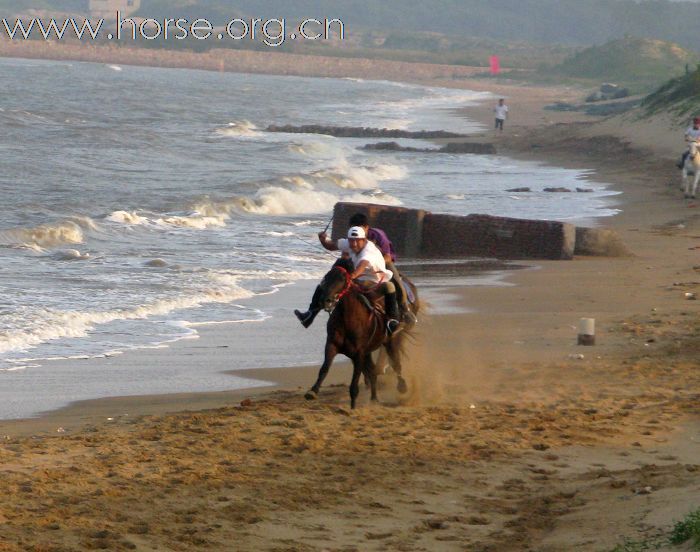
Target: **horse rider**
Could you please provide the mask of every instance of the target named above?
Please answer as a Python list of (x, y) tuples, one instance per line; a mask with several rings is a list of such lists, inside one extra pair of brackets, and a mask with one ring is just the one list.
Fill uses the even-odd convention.
[[(389, 337), (398, 331), (401, 325), (398, 319), (398, 307), (395, 284), (391, 281), (393, 274), (386, 267), (383, 255), (373, 242), (369, 241), (364, 228), (358, 226), (354, 226), (349, 229), (346, 239), (339, 239), (335, 244), (339, 250), (348, 255), (353, 262), (355, 269), (349, 277), (366, 290), (375, 288), (384, 296), (386, 316), (386, 332)], [(305, 328), (309, 327), (318, 313), (322, 309), (321, 300), (321, 287), (317, 286), (308, 311), (302, 313), (296, 309), (294, 313)]]
[[(694, 117), (692, 121), (692, 125), (687, 128), (685, 134), (685, 139), (686, 143), (695, 142), (700, 140), (700, 117)], [(689, 154), (689, 147), (683, 154), (678, 164), (677, 163), (678, 168), (682, 169)]]
[[(357, 226), (362, 227), (365, 231), (368, 240), (374, 243), (383, 255), (386, 267), (392, 273), (401, 312), (401, 317), (405, 322), (413, 324), (417, 322), (415, 315), (411, 312), (408, 299), (399, 270), (395, 266), (396, 257), (392, 243), (384, 230), (376, 227), (370, 227), (367, 216), (362, 213), (356, 213), (349, 220), (349, 227)], [(330, 251), (335, 251), (339, 249), (337, 243), (331, 239), (324, 232), (319, 234), (319, 239), (324, 248)]]

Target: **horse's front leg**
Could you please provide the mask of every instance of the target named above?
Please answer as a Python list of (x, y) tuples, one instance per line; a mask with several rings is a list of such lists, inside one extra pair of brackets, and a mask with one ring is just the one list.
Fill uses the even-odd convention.
[(327, 342), (324, 354), (324, 361), (319, 371), (318, 377), (316, 382), (308, 392), (304, 395), (307, 400), (312, 400), (317, 398), (321, 386), (335, 357), (338, 353), (337, 347), (332, 343)]
[(356, 409), (356, 400), (359, 393), (359, 380), (360, 376), (364, 371), (364, 360), (363, 356), (359, 355), (352, 358), (353, 366), (353, 374), (351, 383), (349, 389), (350, 398), (351, 402), (351, 409)]
[(698, 181), (700, 180), (700, 169), (698, 170), (697, 170), (693, 180), (692, 189), (690, 196), (694, 199), (696, 198), (696, 193), (698, 185)]
[(687, 190), (688, 182), (687, 184), (688, 177), (687, 170), (685, 166), (684, 166), (682, 170), (682, 174), (681, 181), (680, 190), (686, 194), (687, 194)]

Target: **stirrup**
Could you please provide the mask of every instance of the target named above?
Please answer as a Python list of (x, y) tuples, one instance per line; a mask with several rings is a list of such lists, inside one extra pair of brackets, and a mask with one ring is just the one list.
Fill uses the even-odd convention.
[(294, 314), (305, 328), (308, 328), (311, 324), (313, 320), (313, 312), (311, 311), (302, 312), (298, 310), (294, 310)]
[(386, 323), (386, 330), (387, 336), (391, 337), (396, 334), (400, 332), (403, 327), (399, 321), (395, 319), (389, 319)]

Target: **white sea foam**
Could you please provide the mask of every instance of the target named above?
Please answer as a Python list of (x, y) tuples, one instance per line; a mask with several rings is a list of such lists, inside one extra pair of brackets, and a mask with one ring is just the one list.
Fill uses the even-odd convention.
[(136, 212), (130, 212), (119, 210), (120, 211), (115, 211), (109, 214), (105, 219), (113, 222), (131, 225), (138, 225), (145, 224), (149, 223), (149, 219), (136, 214)]
[[(76, 221), (70, 220), (28, 228), (17, 228), (0, 231), (0, 245), (18, 246), (22, 246), (36, 250), (70, 244), (76, 244), (83, 243), (84, 239), (83, 229), (80, 223), (83, 219), (76, 219)], [(90, 228), (95, 228), (94, 222), (87, 218), (84, 221), (90, 220), (90, 224), (85, 223), (84, 225)]]
[(160, 218), (155, 221), (158, 224), (164, 224), (172, 226), (196, 229), (206, 229), (212, 227), (222, 227), (226, 226), (226, 220), (229, 215), (221, 214), (214, 216), (207, 216), (196, 212), (188, 215), (177, 215)]
[(108, 68), (114, 71), (119, 72), (123, 70), (122, 67), (121, 67), (117, 65), (108, 65)]
[(227, 126), (218, 128), (214, 131), (216, 135), (223, 137), (245, 137), (260, 136), (263, 134), (259, 131), (258, 127), (249, 121), (245, 120), (239, 121), (229, 122)]
[(241, 279), (231, 276), (224, 278), (214, 273), (211, 278), (213, 286), (211, 289), (190, 293), (177, 297), (157, 300), (147, 304), (135, 307), (122, 309), (118, 308), (104, 311), (80, 311), (40, 309), (34, 312), (32, 317), (19, 313), (23, 319), (17, 321), (19, 327), (12, 327), (0, 333), (0, 353), (25, 350), (45, 342), (57, 339), (84, 337), (98, 325), (120, 320), (138, 320), (156, 316), (161, 316), (177, 310), (194, 308), (207, 303), (226, 303), (236, 300), (252, 297), (253, 293), (237, 284)]
[(61, 250), (54, 253), (53, 257), (59, 260), (69, 261), (80, 260), (87, 260), (90, 258), (90, 254), (86, 252), (82, 253), (76, 249), (64, 249), (66, 250)]
[[(320, 190), (290, 190), (286, 188), (272, 186), (260, 190), (253, 198), (242, 198), (239, 205), (244, 211), (252, 213), (274, 215), (315, 213), (327, 212), (333, 209), (335, 203), (341, 200), (345, 201), (368, 202), (368, 197), (361, 194), (354, 194), (347, 196), (340, 196)], [(401, 205), (400, 199), (387, 195), (382, 197), (382, 203), (394, 205)]]
[(368, 189), (376, 187), (379, 182), (390, 180), (399, 180), (403, 179), (407, 176), (408, 172), (406, 168), (399, 165), (389, 164), (385, 163), (372, 166), (354, 166), (344, 159), (341, 163), (330, 169), (323, 169), (313, 172), (312, 176), (318, 179), (325, 179), (330, 181), (337, 186), (346, 189)]
[(151, 218), (137, 214), (136, 212), (116, 211), (107, 216), (105, 220), (128, 225), (150, 225), (185, 228), (196, 229), (206, 229), (212, 227), (225, 227), (229, 212), (213, 210), (206, 202), (197, 205), (193, 211), (187, 213), (177, 214), (172, 214), (152, 215)]

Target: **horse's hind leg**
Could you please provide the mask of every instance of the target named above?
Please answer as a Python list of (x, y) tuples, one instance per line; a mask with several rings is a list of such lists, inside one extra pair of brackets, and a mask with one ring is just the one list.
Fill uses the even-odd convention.
[(391, 366), (397, 377), (397, 390), (402, 394), (408, 391), (407, 385), (402, 375), (402, 369), (400, 357), (400, 342), (405, 336), (400, 334), (385, 344), (385, 348), (389, 357)]
[(337, 348), (333, 343), (327, 343), (325, 348), (324, 361), (319, 371), (318, 377), (316, 382), (309, 391), (305, 394), (305, 398), (308, 400), (316, 399), (321, 386), (326, 377), (333, 360), (338, 353)]
[(694, 200), (696, 197), (696, 193), (698, 185), (698, 181), (700, 180), (700, 170), (698, 170), (693, 180), (692, 191), (691, 196)]

